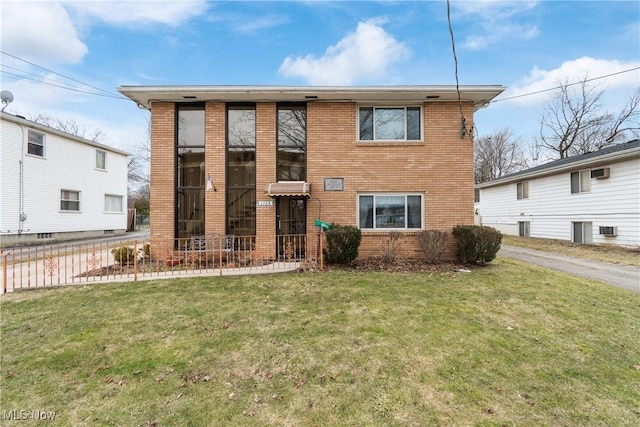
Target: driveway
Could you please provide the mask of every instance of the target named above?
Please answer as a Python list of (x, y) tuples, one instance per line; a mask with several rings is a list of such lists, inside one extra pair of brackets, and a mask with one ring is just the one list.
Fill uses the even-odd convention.
[(640, 267), (615, 264), (575, 258), (553, 253), (530, 249), (506, 245), (501, 245), (498, 255), (504, 257), (516, 259), (577, 276), (595, 280), (640, 293)]

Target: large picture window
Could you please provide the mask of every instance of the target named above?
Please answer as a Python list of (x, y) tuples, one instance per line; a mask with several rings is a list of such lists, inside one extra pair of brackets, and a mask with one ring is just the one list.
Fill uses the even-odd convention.
[(421, 121), (422, 111), (421, 107), (359, 107), (359, 141), (420, 141), (422, 138), (422, 130)]
[(28, 145), (27, 150), (28, 154), (43, 157), (45, 152), (44, 148), (45, 144), (45, 135), (41, 133), (32, 130), (28, 130)]
[(423, 196), (419, 194), (364, 194), (358, 196), (358, 204), (359, 228), (366, 230), (398, 230), (419, 229), (423, 229)]

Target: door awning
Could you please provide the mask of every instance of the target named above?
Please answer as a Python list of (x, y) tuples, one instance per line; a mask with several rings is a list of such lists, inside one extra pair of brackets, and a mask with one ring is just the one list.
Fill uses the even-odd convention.
[(268, 184), (265, 190), (266, 194), (271, 197), (310, 197), (310, 183), (303, 181), (280, 181), (278, 182)]

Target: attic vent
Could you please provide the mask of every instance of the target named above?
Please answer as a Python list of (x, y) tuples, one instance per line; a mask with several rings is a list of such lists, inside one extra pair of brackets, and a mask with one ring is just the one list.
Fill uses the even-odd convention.
[(599, 169), (595, 169), (591, 170), (591, 178), (602, 179), (604, 179), (609, 178), (610, 170), (609, 168), (601, 168)]
[(609, 236), (617, 236), (617, 227), (613, 226), (600, 226), (599, 229), (599, 233), (600, 235)]

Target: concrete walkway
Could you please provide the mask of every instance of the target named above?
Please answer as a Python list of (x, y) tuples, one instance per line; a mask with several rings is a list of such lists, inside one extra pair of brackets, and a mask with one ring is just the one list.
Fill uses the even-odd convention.
[(577, 276), (595, 280), (629, 290), (640, 293), (640, 267), (608, 263), (591, 260), (575, 258), (553, 253), (507, 245), (502, 245), (498, 255), (504, 257), (520, 260), (547, 268), (557, 270)]

